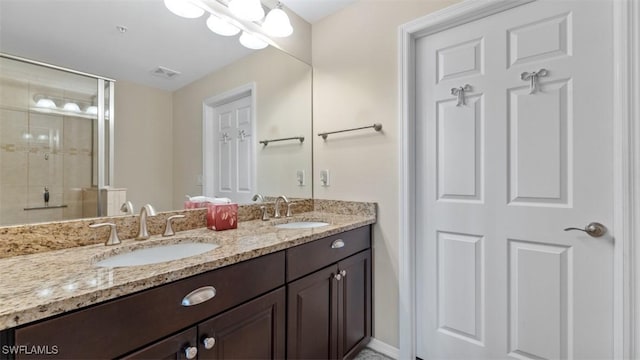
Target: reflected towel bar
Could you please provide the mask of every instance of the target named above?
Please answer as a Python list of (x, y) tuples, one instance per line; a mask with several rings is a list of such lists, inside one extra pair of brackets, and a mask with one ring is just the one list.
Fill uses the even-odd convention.
[(66, 208), (69, 206), (64, 204), (62, 205), (56, 205), (37, 207), (32, 207), (22, 209), (25, 211), (38, 210), (55, 209)]
[(318, 136), (320, 136), (325, 140), (327, 139), (328, 135), (333, 134), (352, 131), (364, 129), (372, 128), (376, 131), (380, 132), (382, 128), (382, 124), (378, 123), (375, 123), (375, 124), (368, 126), (361, 127), (342, 130), (334, 131), (330, 132), (318, 133)]
[(263, 146), (267, 146), (269, 142), (274, 142), (290, 140), (299, 140), (301, 144), (302, 143), (304, 142), (304, 137), (302, 136), (297, 136), (299, 137), (295, 137), (281, 138), (277, 139), (265, 140), (259, 141), (259, 143), (265, 145)]

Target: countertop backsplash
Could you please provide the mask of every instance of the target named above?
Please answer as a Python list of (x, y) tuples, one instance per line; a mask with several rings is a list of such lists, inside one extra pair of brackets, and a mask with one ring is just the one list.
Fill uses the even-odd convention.
[[(25, 255), (102, 243), (109, 237), (109, 227), (93, 229), (89, 225), (98, 223), (111, 222), (116, 224), (119, 239), (130, 239), (136, 236), (138, 228), (138, 215), (126, 216), (106, 217), (33, 224), (0, 227), (0, 259), (21, 255)], [(372, 203), (314, 199), (290, 199), (294, 204), (292, 210), (294, 214), (315, 211), (347, 215), (355, 215), (376, 216), (376, 204)], [(169, 216), (181, 214), (187, 217), (174, 221), (174, 229), (178, 232), (206, 227), (206, 209), (191, 209), (163, 212), (159, 212), (155, 217), (148, 217), (148, 228), (151, 235), (157, 235), (163, 232), (166, 220)], [(238, 222), (260, 219), (262, 213), (260, 207), (263, 205), (267, 206), (269, 217), (273, 216), (273, 202), (267, 202), (239, 206), (238, 213)], [(282, 206), (281, 211), (286, 210)]]

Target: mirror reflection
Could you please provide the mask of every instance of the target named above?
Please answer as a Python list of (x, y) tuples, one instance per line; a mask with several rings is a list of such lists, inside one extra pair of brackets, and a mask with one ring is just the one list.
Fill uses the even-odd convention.
[[(44, 76), (28, 78), (25, 71), (5, 74), (10, 68), (3, 61), (0, 99), (0, 225), (18, 224), (96, 216), (100, 210), (103, 215), (122, 215), (120, 205), (127, 201), (133, 202), (135, 211), (148, 202), (160, 211), (182, 208), (186, 195), (229, 196), (234, 202), (247, 203), (256, 192), (266, 196), (312, 197), (311, 140), (311, 66), (273, 47), (255, 51), (243, 50), (236, 39), (219, 41), (206, 55), (215, 66), (207, 70), (194, 63), (193, 74), (184, 68), (180, 69), (191, 82), (184, 84), (184, 78), (174, 83), (150, 74), (160, 60), (149, 63), (143, 70), (132, 65), (116, 77), (105, 63), (115, 63), (114, 68), (123, 69), (123, 58), (136, 65), (139, 54), (104, 51), (99, 54), (107, 59), (92, 67), (92, 61), (77, 62), (88, 57), (84, 49), (95, 45), (75, 43), (72, 47), (55, 32), (67, 32), (75, 25), (86, 26), (85, 17), (94, 18), (96, 28), (108, 14), (125, 13), (128, 22), (135, 14), (165, 22), (154, 25), (157, 30), (171, 26), (177, 32), (193, 31), (196, 26), (183, 23), (165, 9), (161, 1), (56, 1), (56, 12), (73, 14), (74, 21), (51, 16), (40, 32), (48, 32), (49, 44), (42, 46), (32, 20), (44, 17), (51, 4), (38, 2), (39, 6), (28, 6), (32, 1), (0, 0), (3, 28), (0, 38), (0, 52), (11, 54), (115, 78), (113, 134), (109, 134), (109, 115), (105, 117), (106, 132), (102, 138), (98, 134), (97, 116), (93, 113), (99, 86), (60, 75), (54, 85)], [(202, 55), (202, 39), (216, 34), (194, 35), (192, 52), (185, 50), (185, 40), (168, 41), (165, 51), (174, 57), (192, 53)], [(113, 163), (98, 160), (98, 139), (106, 140), (105, 151), (114, 153)], [(36, 105), (46, 94), (57, 107), (51, 111), (39, 109)], [(22, 112), (21, 130), (4, 131), (15, 124), (15, 112)], [(39, 132), (38, 128), (48, 129), (48, 143), (38, 143)], [(95, 41), (108, 48), (113, 39), (104, 34)], [(95, 193), (95, 203), (83, 200), (82, 191)], [(21, 96), (24, 109), (19, 110), (9, 101)], [(270, 142), (266, 146), (259, 142), (292, 137), (305, 139)], [(11, 132), (20, 133), (13, 143), (4, 140)], [(11, 173), (22, 173), (24, 180), (7, 179)], [(10, 159), (19, 149), (25, 161)], [(49, 22), (68, 22), (57, 30)], [(111, 6), (121, 10), (127, 4), (126, 12), (104, 10)], [(16, 88), (21, 82), (24, 86), (20, 96)], [(77, 104), (79, 111), (67, 105), (69, 101)], [(198, 23), (197, 29), (207, 32), (206, 26)], [(49, 193), (49, 202), (45, 204), (45, 186)], [(30, 207), (40, 207), (48, 209), (23, 210)], [(143, 42), (138, 42), (139, 47), (149, 47)], [(113, 150), (109, 146), (109, 139), (113, 139)], [(25, 139), (26, 133), (36, 138)], [(223, 58), (230, 53), (234, 59)], [(98, 187), (103, 195), (96, 196)], [(49, 160), (43, 160), (49, 150)]]

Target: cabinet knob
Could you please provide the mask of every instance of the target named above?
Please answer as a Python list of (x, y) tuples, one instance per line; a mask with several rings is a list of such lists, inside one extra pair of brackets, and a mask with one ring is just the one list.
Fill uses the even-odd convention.
[(190, 346), (186, 348), (185, 349), (185, 355), (187, 359), (195, 359), (198, 351), (197, 348), (197, 347)]
[(203, 344), (205, 348), (205, 349), (209, 350), (213, 348), (216, 342), (215, 338), (211, 337), (207, 337), (203, 339)]
[(334, 277), (337, 281), (340, 281), (342, 279), (342, 275), (339, 273), (337, 274), (335, 274)]
[(342, 277), (346, 277), (347, 273), (347, 272), (346, 270), (342, 270), (339, 272)]

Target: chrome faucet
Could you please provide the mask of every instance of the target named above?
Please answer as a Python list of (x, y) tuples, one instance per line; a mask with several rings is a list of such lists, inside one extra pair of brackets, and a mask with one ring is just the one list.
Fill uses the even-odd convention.
[[(261, 205), (260, 207), (262, 215), (261, 217), (262, 221), (268, 221), (269, 219), (268, 215), (267, 214), (267, 210), (265, 205)], [(252, 201), (256, 201), (259, 200), (262, 204), (264, 201), (264, 199), (262, 195), (260, 194), (255, 194), (252, 199)]]
[(126, 213), (130, 215), (134, 215), (133, 205), (131, 201), (127, 201), (121, 205), (120, 211), (124, 213)]
[(149, 204), (147, 204), (142, 207), (140, 211), (139, 228), (138, 232), (136, 236), (136, 240), (145, 240), (151, 236), (148, 232), (147, 221), (147, 216), (152, 216), (150, 217), (156, 216), (156, 212), (154, 208)]
[(280, 210), (280, 204), (281, 200), (284, 201), (287, 206), (287, 210), (286, 217), (290, 217), (291, 216), (290, 207), (291, 204), (289, 200), (283, 194), (276, 199), (275, 204), (274, 218), (279, 218), (281, 217)]

